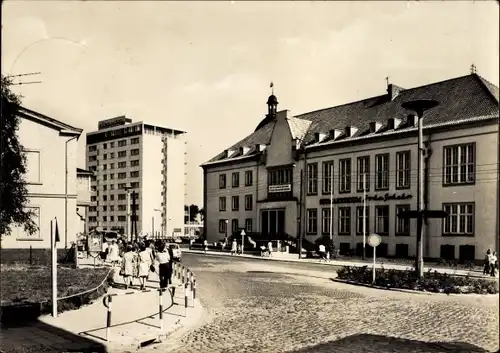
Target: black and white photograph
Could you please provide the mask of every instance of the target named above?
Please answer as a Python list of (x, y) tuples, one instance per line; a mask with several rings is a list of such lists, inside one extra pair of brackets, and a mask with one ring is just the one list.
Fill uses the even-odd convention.
[(6, 0), (1, 3), (0, 229), (0, 353), (452, 353), (499, 353), (500, 149), (499, 88), (500, 74), (500, 1), (431, 1), (226, 1), (95, 1)]

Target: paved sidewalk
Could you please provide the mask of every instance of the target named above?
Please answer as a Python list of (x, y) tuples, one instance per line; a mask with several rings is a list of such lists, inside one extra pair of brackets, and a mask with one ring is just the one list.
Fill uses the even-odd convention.
[[(331, 260), (326, 261), (317, 259), (298, 259), (298, 254), (278, 253), (273, 253), (271, 257), (264, 257), (256, 255), (250, 255), (246, 254), (240, 255), (232, 255), (228, 252), (214, 251), (207, 251), (206, 255), (219, 256), (231, 256), (256, 259), (271, 261), (277, 261), (303, 263), (310, 263), (321, 264), (327, 266), (348, 266), (355, 267), (372, 266), (371, 262), (353, 261)], [(436, 271), (440, 273), (446, 273), (455, 275), (489, 279), (489, 276), (483, 276), (481, 272), (464, 270), (457, 270), (448, 268), (436, 267), (424, 267), (424, 271)], [(376, 268), (404, 270), (412, 268), (412, 265), (401, 265), (392, 263), (376, 262)], [(186, 253), (205, 254), (203, 250), (196, 250), (182, 249), (182, 251)], [(498, 279), (498, 275), (497, 273), (496, 279)]]
[[(69, 351), (98, 351), (117, 352), (132, 351), (148, 341), (168, 340), (168, 336), (176, 331), (183, 331), (194, 325), (202, 318), (204, 311), (198, 299), (193, 301), (190, 289), (188, 293), (188, 307), (186, 311), (184, 303), (184, 287), (177, 287), (173, 304), (169, 292), (163, 293), (164, 327), (160, 330), (159, 312), (158, 275), (150, 274), (146, 289), (152, 290), (143, 292), (137, 289), (129, 288), (128, 290), (117, 288), (109, 288), (108, 294), (119, 294), (113, 297), (112, 306), (111, 336), (109, 342), (106, 342), (106, 330), (107, 310), (101, 297), (93, 303), (76, 310), (60, 313), (56, 319), (51, 316), (44, 316), (39, 318), (39, 322), (30, 326), (3, 330), (1, 337), (11, 347), (18, 345), (24, 345), (23, 352), (48, 351), (52, 352)], [(93, 260), (80, 259), (81, 267), (92, 267)], [(117, 284), (124, 284), (117, 266), (114, 279)], [(173, 285), (180, 284), (180, 280), (174, 278)], [(133, 291), (135, 294), (122, 295)]]

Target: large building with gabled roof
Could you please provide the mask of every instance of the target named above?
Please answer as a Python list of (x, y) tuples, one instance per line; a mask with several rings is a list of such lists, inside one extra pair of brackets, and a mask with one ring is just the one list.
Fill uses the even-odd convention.
[(428, 219), (424, 227), (424, 257), (468, 260), (481, 259), (488, 248), (498, 248), (499, 228), (499, 92), (497, 87), (473, 72), (469, 75), (410, 89), (389, 83), (385, 94), (351, 103), (293, 116), (288, 110), (277, 111), (278, 100), (274, 94), (268, 98), (268, 113), (252, 133), (203, 164), (204, 186), (205, 233), (209, 241), (217, 241), (242, 229), (270, 239), (301, 236), (312, 242), (321, 236), (331, 236), (341, 253), (362, 252), (363, 226), (365, 235), (375, 232), (383, 237), (377, 252), (381, 256), (413, 257), (416, 252), (416, 220), (397, 218), (397, 213), (416, 209), (417, 175), (417, 117), (402, 107), (402, 103), (423, 98), (439, 101), (438, 106), (426, 112), (424, 118), (424, 205), (428, 210), (445, 210), (450, 215), (444, 219)]

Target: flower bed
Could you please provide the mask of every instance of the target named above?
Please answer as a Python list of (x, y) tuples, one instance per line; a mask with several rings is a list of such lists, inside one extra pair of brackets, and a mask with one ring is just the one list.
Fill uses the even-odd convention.
[[(424, 277), (420, 280), (413, 269), (404, 271), (398, 270), (381, 268), (376, 270), (376, 277), (374, 285), (386, 288), (394, 288), (450, 294), (452, 293), (463, 294), (495, 294), (499, 293), (499, 285), (497, 280), (471, 278), (466, 276), (455, 276), (437, 271), (424, 273)], [(364, 284), (372, 284), (373, 272), (372, 268), (367, 266), (361, 267), (352, 267), (348, 266), (342, 268), (337, 271), (338, 279)]]
[[(3, 266), (1, 274), (2, 286), (0, 298), (2, 314), (1, 319), (2, 323), (19, 323), (36, 319), (40, 315), (50, 313), (52, 309), (51, 294), (51, 269), (47, 266), (25, 266), (15, 265), (13, 266)], [(88, 268), (80, 269), (58, 266), (58, 312), (73, 310), (90, 303), (107, 292), (113, 273), (109, 268), (102, 268), (92, 269)]]

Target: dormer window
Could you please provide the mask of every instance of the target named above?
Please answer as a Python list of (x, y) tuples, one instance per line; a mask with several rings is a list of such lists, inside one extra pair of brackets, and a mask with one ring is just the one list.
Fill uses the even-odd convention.
[(358, 129), (355, 127), (351, 126), (347, 126), (344, 131), (347, 138), (348, 137), (352, 137), (356, 133)]
[(370, 133), (375, 133), (379, 131), (383, 126), (381, 123), (377, 122), (370, 122)]
[(324, 133), (318, 132), (314, 134), (315, 138), (315, 142), (321, 142), (326, 138), (326, 134)]

